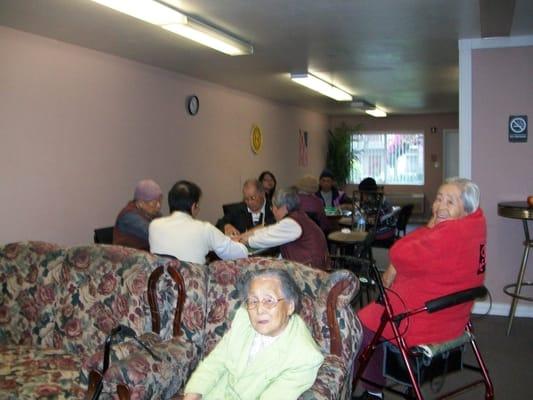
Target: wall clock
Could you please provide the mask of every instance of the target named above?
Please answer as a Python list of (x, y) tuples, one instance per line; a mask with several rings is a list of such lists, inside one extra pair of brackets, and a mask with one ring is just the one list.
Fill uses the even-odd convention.
[(253, 125), (250, 138), (252, 151), (256, 154), (258, 154), (261, 149), (262, 145), (263, 138), (262, 137), (262, 133), (258, 125)]
[(194, 116), (198, 113), (199, 109), (200, 106), (198, 97), (195, 95), (193, 95), (188, 97), (187, 102), (187, 110), (189, 114)]

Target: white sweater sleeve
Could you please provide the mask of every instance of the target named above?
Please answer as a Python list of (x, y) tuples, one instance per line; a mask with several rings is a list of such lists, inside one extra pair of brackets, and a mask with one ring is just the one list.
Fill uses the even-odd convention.
[(248, 239), (249, 246), (253, 248), (267, 248), (279, 246), (293, 241), (299, 238), (302, 234), (302, 228), (296, 221), (291, 218), (285, 218), (277, 223), (258, 230)]
[(245, 245), (232, 240), (211, 224), (206, 224), (208, 241), (210, 250), (214, 251), (222, 260), (230, 260), (248, 257), (248, 251)]

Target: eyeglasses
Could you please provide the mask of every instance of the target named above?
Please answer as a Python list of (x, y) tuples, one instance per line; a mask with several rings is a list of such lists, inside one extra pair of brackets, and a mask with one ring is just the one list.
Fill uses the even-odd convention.
[(260, 300), (256, 298), (249, 298), (245, 300), (245, 303), (248, 310), (251, 310), (257, 308), (260, 302), (265, 309), (271, 309), (275, 308), (280, 301), (284, 300), (284, 298), (280, 298), (278, 299), (270, 297), (267, 297)]
[(244, 202), (256, 201), (259, 197), (259, 195), (252, 195), (254, 196), (244, 197)]

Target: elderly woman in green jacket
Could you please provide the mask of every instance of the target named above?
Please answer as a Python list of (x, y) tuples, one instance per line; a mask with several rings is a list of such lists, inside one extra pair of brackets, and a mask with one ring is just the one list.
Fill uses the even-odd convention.
[(237, 399), (241, 400), (264, 399), (295, 399), (313, 385), (319, 368), (323, 361), (323, 356), (301, 317), (296, 314), (300, 304), (299, 289), (286, 271), (275, 269), (266, 269), (247, 273), (243, 289), (243, 306), (237, 312), (233, 320), (231, 328), (212, 351), (200, 364), (191, 377), (185, 388), (185, 400)]

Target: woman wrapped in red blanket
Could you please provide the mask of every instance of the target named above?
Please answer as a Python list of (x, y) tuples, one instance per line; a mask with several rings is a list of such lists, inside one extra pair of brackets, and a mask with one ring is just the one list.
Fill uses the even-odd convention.
[[(394, 292), (388, 296), (395, 314), (410, 309), (421, 307), (428, 300), (483, 284), (485, 273), (486, 222), (483, 212), (479, 207), (479, 188), (470, 179), (452, 178), (441, 186), (432, 207), (432, 217), (426, 226), (417, 230), (398, 241), (390, 250), (391, 263), (383, 275), (383, 284)], [(448, 341), (460, 335), (468, 321), (472, 306), (471, 302), (449, 308), (434, 314), (423, 313), (410, 317), (408, 322), (404, 320), (400, 325), (400, 332), (405, 332), (404, 337), (409, 346)], [(372, 303), (362, 309), (358, 314), (364, 328), (363, 349), (368, 345), (380, 323), (383, 310), (382, 304)], [(365, 371), (365, 377), (374, 382), (383, 383), (381, 351), (376, 351)], [(377, 387), (366, 385), (367, 391), (359, 398), (366, 399), (383, 398)], [(382, 335), (384, 339), (392, 338), (392, 330), (387, 327)]]

